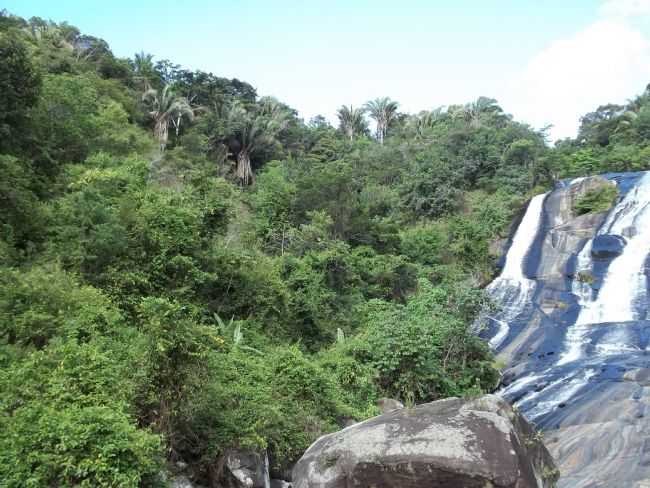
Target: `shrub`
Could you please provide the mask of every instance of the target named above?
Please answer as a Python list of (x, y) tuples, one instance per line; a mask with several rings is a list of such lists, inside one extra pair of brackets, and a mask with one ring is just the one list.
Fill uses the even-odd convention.
[(604, 212), (608, 211), (613, 205), (618, 195), (618, 190), (615, 185), (606, 184), (606, 185), (593, 189), (587, 191), (576, 200), (573, 207), (575, 212), (579, 215)]
[(467, 318), (472, 315), (466, 311), (466, 296), (458, 302), (449, 289), (435, 287), (425, 280), (420, 280), (418, 292), (403, 306), (377, 301), (370, 302), (367, 317), (367, 331), (364, 337), (366, 343), (365, 358), (377, 369), (379, 386), (389, 395), (400, 398), (408, 402), (430, 401), (441, 397), (460, 395), (490, 389), (495, 383), (498, 373), (491, 367), (492, 359), (486, 345), (471, 332)]
[(28, 271), (5, 269), (0, 275), (0, 322), (6, 324), (0, 336), (5, 338), (8, 342), (29, 346), (44, 347), (52, 337), (64, 337), (85, 340), (101, 334), (112, 334), (120, 322), (120, 315), (105, 296), (93, 287), (79, 285), (73, 276), (65, 272), (55, 263), (41, 267), (35, 267)]
[(39, 404), (35, 404), (20, 409), (9, 416), (0, 416), (0, 428), (4, 434), (0, 437), (0, 477), (7, 488), (54, 486), (65, 487), (138, 487), (148, 481), (151, 487), (161, 467), (160, 458), (160, 442), (158, 437), (146, 431), (137, 429), (134, 421), (111, 405), (82, 407), (72, 405), (61, 408)]

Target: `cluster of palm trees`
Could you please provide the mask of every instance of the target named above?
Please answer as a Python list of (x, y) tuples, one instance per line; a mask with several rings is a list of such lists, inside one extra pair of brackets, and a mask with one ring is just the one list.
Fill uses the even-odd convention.
[(467, 126), (476, 129), (481, 127), (487, 123), (499, 123), (511, 119), (503, 111), (495, 99), (484, 97), (479, 97), (476, 101), (463, 105), (454, 105), (449, 107), (447, 111), (453, 118), (459, 119), (465, 122)]
[[(270, 97), (264, 97), (253, 105), (246, 105), (237, 99), (225, 106), (220, 115), (228, 127), (229, 137), (227, 142), (221, 142), (227, 152), (236, 158), (235, 174), (242, 185), (249, 185), (253, 178), (251, 158), (259, 149), (276, 141), (278, 136), (289, 124), (291, 115), (287, 107)], [(178, 137), (182, 121), (192, 121), (203, 108), (198, 106), (193, 106), (187, 98), (178, 96), (168, 84), (161, 91), (149, 87), (151, 58), (140, 55), (136, 62), (136, 70), (145, 88), (143, 100), (149, 107), (149, 113), (154, 123), (154, 134), (159, 142), (161, 152), (166, 149), (171, 126)], [(441, 120), (447, 118), (461, 120), (470, 128), (479, 128), (490, 119), (491, 122), (507, 118), (494, 99), (481, 97), (476, 102), (421, 112), (406, 121), (412, 124), (417, 136), (421, 136)], [(376, 122), (376, 137), (379, 143), (383, 144), (389, 128), (398, 117), (398, 103), (386, 97), (368, 101), (363, 107), (342, 106), (337, 112), (342, 133), (351, 140), (356, 136), (367, 133), (368, 125), (366, 114)]]
[[(506, 115), (494, 99), (480, 96), (476, 101), (461, 105), (453, 105), (446, 108), (441, 107), (428, 111), (423, 111), (418, 114), (407, 117), (407, 123), (411, 125), (417, 137), (423, 137), (425, 133), (439, 122), (445, 119), (461, 120), (467, 128), (478, 129), (486, 125), (503, 123), (510, 119), (510, 116)], [(391, 125), (398, 117), (398, 103), (386, 97), (369, 101), (360, 108), (355, 108), (351, 106), (342, 106), (337, 112), (340, 130), (351, 140), (356, 136), (367, 133), (368, 125), (365, 115), (367, 114), (376, 122), (376, 138), (382, 145)]]
[[(290, 120), (290, 111), (272, 97), (263, 97), (255, 106), (246, 106), (238, 99), (225, 106), (222, 115), (229, 132), (226, 151), (234, 155), (236, 160), (235, 174), (242, 185), (249, 185), (254, 177), (250, 157), (263, 146), (271, 144), (275, 141), (279, 133), (286, 128)], [(170, 126), (174, 128), (177, 138), (183, 120), (193, 121), (198, 112), (203, 111), (203, 107), (193, 106), (186, 97), (177, 96), (170, 85), (165, 85), (161, 91), (150, 87), (144, 92), (142, 100), (150, 109), (149, 114), (153, 122), (153, 132), (159, 143), (160, 152), (164, 152), (168, 143)]]
[(342, 106), (337, 112), (341, 131), (351, 140), (356, 136), (366, 133), (368, 125), (365, 116), (366, 113), (376, 122), (376, 136), (378, 141), (383, 144), (385, 138), (389, 127), (396, 117), (398, 113), (398, 103), (387, 97), (382, 97), (368, 102), (361, 108), (355, 108), (352, 106)]

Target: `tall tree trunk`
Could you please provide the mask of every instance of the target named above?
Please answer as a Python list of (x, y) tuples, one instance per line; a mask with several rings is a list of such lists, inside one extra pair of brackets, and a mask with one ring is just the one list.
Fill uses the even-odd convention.
[(179, 131), (181, 123), (181, 115), (177, 115), (179, 116), (175, 119), (174, 120), (175, 132), (177, 139), (179, 135)]
[(247, 150), (243, 149), (237, 154), (237, 159), (236, 174), (239, 180), (242, 185), (246, 186), (252, 183), (253, 178), (253, 174), (251, 164), (250, 156)]
[(160, 120), (156, 122), (154, 130), (155, 136), (158, 138), (161, 152), (165, 150), (167, 144), (168, 138), (168, 120)]

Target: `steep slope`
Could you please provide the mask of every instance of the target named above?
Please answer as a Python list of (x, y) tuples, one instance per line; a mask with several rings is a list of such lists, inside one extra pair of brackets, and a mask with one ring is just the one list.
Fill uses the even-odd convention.
[[(513, 240), (502, 275), (487, 289), (501, 306), (500, 312), (489, 318), (484, 333), (507, 366), (502, 383), (501, 395), (513, 402), (546, 433), (546, 442), (558, 462), (562, 476), (559, 486), (572, 487), (603, 486), (646, 486), (650, 481), (650, 429), (644, 419), (650, 400), (650, 358), (647, 353), (650, 330), (646, 315), (648, 309), (647, 260), (650, 249), (650, 173), (640, 172), (575, 179), (561, 184), (549, 194), (532, 200)], [(588, 191), (615, 184), (620, 195), (609, 212), (578, 214), (574, 210), (575, 202)], [(513, 267), (520, 272), (519, 279), (512, 281)], [(526, 283), (526, 299), (522, 299), (521, 283)], [(522, 242), (529, 243), (524, 253), (519, 247)]]

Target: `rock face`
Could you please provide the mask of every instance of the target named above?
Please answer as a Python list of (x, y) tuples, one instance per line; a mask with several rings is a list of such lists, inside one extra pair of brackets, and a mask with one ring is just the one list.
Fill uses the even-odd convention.
[(365, 421), (319, 439), (306, 451), (293, 470), (293, 488), (348, 488), (353, 487), (398, 488), (444, 487), (449, 488), (516, 488), (551, 487), (557, 478), (558, 473), (548, 452), (535, 431), (522, 416), (514, 411), (507, 402), (494, 395), (486, 395), (477, 399), (467, 400), (454, 398), (394, 411)]
[(270, 481), (270, 488), (292, 488), (292, 484), (284, 480), (280, 480), (274, 479)]
[(198, 485), (192, 483), (188, 477), (184, 475), (180, 475), (169, 480), (169, 484), (171, 488), (202, 488)]
[(233, 450), (227, 455), (226, 459), (225, 466), (232, 476), (234, 483), (233, 488), (270, 488), (269, 465), (268, 457), (265, 452), (260, 453), (248, 451)]
[[(540, 211), (536, 209), (537, 224), (527, 230), (529, 242), (524, 256), (520, 252), (516, 264), (509, 261), (514, 253), (508, 252), (507, 267), (515, 264), (522, 273), (522, 279), (505, 286), (498, 300), (504, 312), (493, 316), (482, 334), (493, 343), (501, 361), (506, 365), (499, 394), (511, 402), (532, 422), (545, 433), (546, 444), (562, 472), (558, 485), (563, 488), (623, 487), (638, 488), (650, 485), (650, 406), (650, 260), (650, 172), (603, 175), (563, 182), (546, 196)], [(607, 184), (617, 184), (619, 197), (610, 211), (596, 214), (577, 215), (572, 210), (575, 201), (589, 190)], [(516, 300), (522, 283), (527, 286), (525, 300)]]

